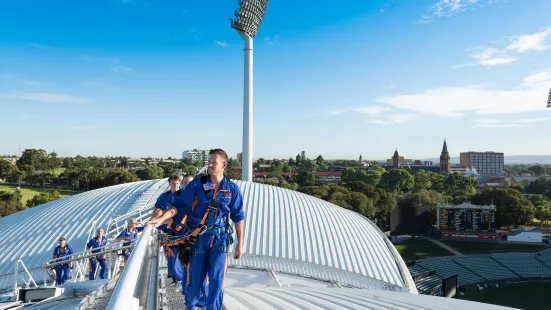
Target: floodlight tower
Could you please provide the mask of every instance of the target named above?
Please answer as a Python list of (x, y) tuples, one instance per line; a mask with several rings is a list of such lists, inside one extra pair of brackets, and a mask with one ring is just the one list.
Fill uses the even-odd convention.
[(547, 108), (551, 108), (551, 89), (550, 87), (548, 98), (547, 104)]
[(252, 163), (252, 159), (253, 153), (252, 149), (253, 107), (253, 39), (257, 32), (267, 7), (268, 0), (239, 0), (239, 9), (234, 10), (235, 20), (230, 18), (232, 28), (236, 29), (238, 33), (244, 41), (244, 96), (243, 119), (243, 140), (242, 163), (242, 179), (245, 181), (252, 181), (252, 174), (253, 170)]

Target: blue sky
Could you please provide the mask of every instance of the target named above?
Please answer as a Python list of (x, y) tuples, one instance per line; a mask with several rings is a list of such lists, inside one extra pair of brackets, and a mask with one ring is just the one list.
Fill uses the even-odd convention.
[[(531, 154), (551, 154), (549, 139), (551, 109), (545, 109), (548, 89), (551, 85), (551, 2), (530, 0), (435, 0), (305, 1), (271, 0), (255, 42), (254, 158), (291, 157), (304, 150), (309, 157), (350, 158), (382, 159), (390, 157), (396, 148), (409, 159), (438, 157), (445, 137), (452, 157), (469, 150), (503, 151), (508, 155)], [(19, 148), (43, 148), (67, 156), (82, 155), (179, 156), (184, 149), (223, 147), (232, 157), (241, 149), (243, 64), (242, 41), (228, 21), (238, 4), (233, 1), (177, 1), (129, 0), (61, 1), (19, 0), (0, 2), (0, 107), (3, 133), (0, 154), (15, 154)]]

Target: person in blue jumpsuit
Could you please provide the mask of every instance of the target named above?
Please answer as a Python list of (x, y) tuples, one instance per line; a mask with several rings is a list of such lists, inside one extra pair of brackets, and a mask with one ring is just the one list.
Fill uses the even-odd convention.
[(87, 247), (86, 245), (87, 250), (91, 250), (91, 253), (99, 253), (98, 255), (89, 258), (89, 266), (90, 264), (89, 273), (89, 280), (94, 280), (97, 267), (98, 263), (101, 268), (100, 273), (100, 278), (105, 279), (107, 274), (106, 255), (104, 249), (97, 249), (107, 245), (107, 238), (102, 234), (104, 233), (103, 228), (97, 228), (97, 235), (88, 242)]
[[(183, 280), (187, 279), (187, 270), (181, 266), (179, 258), (179, 246), (173, 246), (171, 247), (166, 247), (165, 251), (167, 258), (168, 271), (169, 273), (177, 283), (178, 287), (181, 286), (182, 292), (185, 295), (185, 285), (181, 285)], [(163, 221), (163, 224), (157, 228), (159, 229), (167, 224), (166, 233), (173, 236), (178, 236), (185, 235), (188, 231), (184, 221), (186, 219), (182, 216), (186, 214), (182, 212), (181, 216), (176, 216)], [(177, 198), (181, 195), (182, 191), (178, 189), (178, 191), (173, 192), (172, 198), (167, 194), (171, 191), (161, 194), (155, 207), (165, 211), (171, 206), (173, 206)], [(199, 307), (204, 307), (206, 303), (206, 292), (205, 285), (202, 286), (200, 299), (197, 305)], [(193, 180), (193, 176), (187, 173), (182, 180), (182, 184), (184, 184), (184, 188)], [(176, 183), (171, 182), (177, 180), (172, 176), (170, 186), (172, 191), (175, 187)], [(160, 199), (166, 197), (162, 200)]]
[[(117, 240), (121, 241), (123, 240), (128, 242), (123, 242), (123, 246), (127, 246), (133, 244), (137, 238), (139, 232), (143, 231), (144, 227), (136, 227), (137, 223), (138, 222), (134, 219), (128, 221), (127, 228), (126, 228), (122, 231), (121, 232), (117, 238)], [(125, 264), (129, 258), (132, 251), (132, 248), (128, 248), (123, 250), (123, 253)]]
[[(69, 260), (74, 252), (70, 245), (66, 244), (65, 238), (59, 238), (59, 245), (55, 247), (53, 254), (53, 259), (64, 258), (57, 261), (64, 261)], [(72, 267), (72, 262), (61, 264), (55, 266), (56, 276), (56, 285), (60, 285), (66, 282), (70, 275), (70, 270)]]
[[(174, 175), (169, 178), (169, 184), (170, 190), (160, 195), (155, 204), (154, 210), (152, 213), (152, 219), (161, 216), (163, 212), (167, 210), (174, 202), (176, 198), (180, 195), (182, 191), (179, 187), (180, 183), (180, 175)], [(168, 273), (179, 286), (181, 284), (183, 278), (182, 267), (178, 260), (178, 247), (165, 247), (165, 251), (167, 260)], [(162, 225), (167, 225), (165, 232), (171, 234), (170, 225), (166, 222)]]
[[(228, 160), (226, 152), (220, 149), (214, 149), (209, 152), (208, 171), (208, 176), (196, 179), (189, 183), (175, 203), (174, 208), (170, 208), (159, 218), (149, 222), (156, 226), (171, 217), (177, 218), (187, 214), (186, 224), (197, 236), (187, 268), (189, 272), (185, 290), (185, 299), (186, 309), (193, 309), (198, 306), (198, 302), (201, 295), (201, 288), (208, 274), (209, 280), (206, 309), (221, 309), (223, 301), (223, 290), (227, 266), (228, 250), (231, 243), (231, 237), (228, 231), (230, 219), (234, 222), (237, 234), (237, 242), (234, 252), (234, 259), (239, 259), (243, 252), (243, 229), (245, 216), (241, 191), (237, 185), (224, 176), (224, 170), (227, 166)], [(197, 235), (198, 228), (204, 225), (209, 229), (203, 235)]]

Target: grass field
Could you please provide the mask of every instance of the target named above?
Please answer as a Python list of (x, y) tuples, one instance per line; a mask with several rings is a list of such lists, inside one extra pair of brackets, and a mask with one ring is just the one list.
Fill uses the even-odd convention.
[(450, 252), (428, 240), (424, 239), (408, 239), (394, 245), (397, 250), (405, 261), (411, 261), (415, 260), (441, 256), (448, 256), (453, 254)]
[[(29, 187), (22, 187), (21, 189), (22, 197), (22, 201), (24, 205), (27, 201), (28, 200), (33, 198), (33, 197), (41, 192), (51, 190), (51, 188)], [(80, 193), (80, 191), (69, 190), (61, 189), (57, 189), (60, 193), (62, 197), (64, 197)], [(5, 185), (0, 185), (0, 191), (5, 191), (12, 192), (16, 190), (17, 186)]]
[(54, 170), (54, 174), (58, 176), (66, 170), (66, 168), (57, 168)]
[(486, 254), (506, 252), (533, 252), (540, 251), (548, 247), (543, 244), (537, 244), (532, 245), (524, 244), (516, 244), (500, 242), (481, 242), (471, 241), (451, 240), (441, 239), (440, 241), (453, 248), (465, 255), (474, 254)]
[(551, 309), (551, 303), (549, 300), (549, 292), (551, 292), (551, 283), (518, 283), (514, 284), (500, 284), (498, 289), (495, 286), (486, 288), (480, 292), (477, 287), (469, 287), (463, 296), (458, 297), (462, 299), (491, 304), (529, 310)]

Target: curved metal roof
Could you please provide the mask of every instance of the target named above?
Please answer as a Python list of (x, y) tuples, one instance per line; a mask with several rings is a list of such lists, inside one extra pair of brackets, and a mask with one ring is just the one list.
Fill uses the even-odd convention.
[[(246, 216), (244, 241), (245, 253), (261, 259), (244, 258), (242, 262), (230, 260), (230, 264), (238, 266), (245, 264), (253, 267), (266, 268), (266, 261), (261, 257), (278, 258), (307, 263), (311, 266), (324, 266), (379, 280), (400, 287), (406, 287), (405, 282), (412, 284), (413, 282), (404, 262), (384, 235), (371, 221), (359, 214), (314, 197), (295, 191), (258, 183), (236, 181), (243, 193)], [(285, 271), (290, 268), (281, 264), (271, 264), (275, 271)], [(406, 269), (400, 272), (400, 266)], [(416, 292), (414, 285), (411, 291)]]
[(304, 288), (226, 288), (224, 294), (224, 308), (228, 310), (237, 309), (241, 310), (254, 309), (306, 309), (373, 309), (400, 310), (407, 309), (426, 310), (430, 309), (437, 310), (447, 309), (452, 310), (506, 310), (511, 308), (457, 299), (406, 293), (343, 288)]
[[(236, 181), (243, 193), (246, 216), (244, 242), (246, 256), (241, 261), (230, 260), (230, 267), (267, 269), (287, 274), (296, 274), (352, 286), (396, 290), (417, 291), (402, 259), (381, 231), (368, 219), (356, 213), (299, 192), (257, 183)], [(0, 219), (0, 289), (9, 287), (14, 264), (17, 259), (22, 259), (28, 269), (40, 267), (46, 259), (50, 259), (58, 238), (63, 235), (75, 251), (83, 250), (94, 219), (98, 222), (95, 227), (106, 224), (107, 220), (152, 203), (168, 186), (167, 179), (163, 179), (119, 185), (82, 193), (29, 209)]]
[[(147, 205), (151, 200), (153, 204), (157, 195), (166, 187), (166, 179), (138, 182), (108, 187), (90, 191), (64, 198), (25, 210), (0, 219), (0, 291), (13, 286), (13, 277), (14, 263), (20, 258), (29, 270), (40, 268), (47, 259), (51, 259), (53, 251), (59, 237), (64, 237), (76, 253), (83, 250), (94, 221), (96, 221), (96, 227), (105, 226), (108, 220), (124, 214), (133, 208)], [(38, 280), (42, 279), (42, 275), (40, 270), (30, 272)]]

